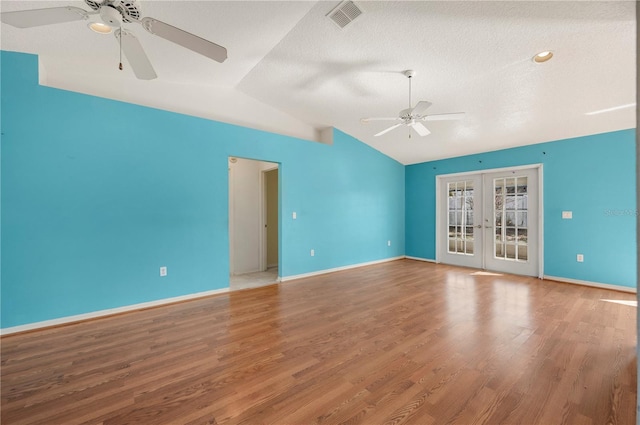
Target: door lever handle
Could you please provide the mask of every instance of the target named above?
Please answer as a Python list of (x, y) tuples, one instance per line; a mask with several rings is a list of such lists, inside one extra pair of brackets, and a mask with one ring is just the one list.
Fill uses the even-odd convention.
[(483, 227), (481, 226), (483, 225), (479, 224), (475, 226), (476, 228), (480, 229)]

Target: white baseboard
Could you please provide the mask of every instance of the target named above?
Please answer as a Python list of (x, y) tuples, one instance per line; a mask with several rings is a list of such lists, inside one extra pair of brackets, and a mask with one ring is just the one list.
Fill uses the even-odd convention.
[(6, 335), (66, 324), (128, 312), (138, 310), (184, 301), (196, 299), (218, 294), (229, 292), (229, 287), (213, 290), (180, 296), (115, 308), (59, 318), (22, 325), (0, 329), (0, 335)]
[(406, 256), (403, 258), (414, 260), (428, 262), (432, 263), (436, 263), (436, 261), (432, 259), (421, 258), (421, 257)]
[[(213, 295), (230, 292), (230, 288), (223, 288), (214, 290), (180, 296), (115, 308), (38, 322), (6, 328), (0, 329), (0, 335), (6, 335), (66, 324), (138, 310), (206, 297)], [(277, 282), (283, 282), (361, 267), (393, 261), (405, 258), (413, 260), (435, 263), (435, 260), (409, 256), (400, 256), (328, 269), (303, 274), (281, 277), (278, 278)], [(631, 293), (637, 293), (637, 289), (629, 287), (551, 276), (544, 275), (543, 279), (599, 288), (619, 291)]]
[(325, 269), (313, 272), (295, 275), (287, 276), (280, 277), (280, 282), (285, 282), (293, 280), (305, 278), (329, 273), (351, 269), (361, 267), (393, 261), (405, 258), (405, 256), (398, 256), (384, 259), (350, 265), (333, 268), (329, 269)]
[[(76, 315), (11, 327), (0, 329), (0, 336), (50, 327), (93, 319), (138, 310), (184, 301), (196, 299), (218, 294), (230, 292), (230, 288), (223, 288), (214, 290), (148, 302)], [(282, 282), (343, 270), (396, 260), (404, 258), (404, 256), (400, 256), (391, 258), (352, 265), (346, 266), (298, 275), (285, 277), (278, 277), (276, 282)]]
[(637, 293), (637, 288), (628, 287), (616, 285), (606, 284), (581, 280), (559, 277), (544, 275), (543, 278), (545, 280), (551, 280), (560, 282), (580, 285), (585, 286), (594, 287), (603, 289), (607, 289), (631, 293)]

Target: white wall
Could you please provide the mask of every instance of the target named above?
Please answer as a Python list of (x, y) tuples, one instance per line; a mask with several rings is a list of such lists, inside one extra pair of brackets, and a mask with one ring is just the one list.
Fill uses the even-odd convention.
[(231, 274), (240, 274), (260, 271), (262, 219), (261, 171), (272, 168), (278, 165), (271, 163), (237, 158), (237, 162), (229, 164), (230, 170), (229, 179), (230, 201), (229, 210), (231, 263), (230, 268)]

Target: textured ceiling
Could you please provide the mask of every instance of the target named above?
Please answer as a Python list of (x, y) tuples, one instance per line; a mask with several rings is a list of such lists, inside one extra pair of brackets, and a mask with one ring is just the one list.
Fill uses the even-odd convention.
[[(41, 80), (43, 84), (312, 139), (317, 129), (334, 126), (405, 164), (632, 127), (636, 126), (634, 107), (593, 115), (585, 113), (635, 102), (635, 2), (356, 2), (365, 12), (342, 31), (325, 16), (339, 2), (233, 2), (142, 1), (143, 16), (151, 16), (228, 47), (229, 59), (221, 65), (133, 27), (160, 77), (152, 82), (137, 81), (129, 71), (117, 72), (118, 50), (114, 37), (92, 34), (83, 22), (20, 30), (2, 24), (1, 48), (41, 54)], [(408, 82), (400, 71), (415, 69), (412, 99), (433, 102), (427, 113), (467, 112), (463, 121), (429, 122), (430, 136), (409, 138), (404, 126), (380, 137), (372, 137), (390, 123), (360, 124), (360, 117), (393, 116), (408, 105)], [(0, 2), (3, 11), (73, 4), (82, 8), (82, 2)], [(535, 64), (530, 57), (542, 50), (553, 50), (555, 57), (545, 64)]]

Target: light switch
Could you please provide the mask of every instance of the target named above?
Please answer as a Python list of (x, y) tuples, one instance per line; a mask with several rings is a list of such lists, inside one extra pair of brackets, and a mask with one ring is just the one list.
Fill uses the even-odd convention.
[(297, 214), (298, 213), (294, 212), (292, 214), (292, 219), (296, 220), (295, 219), (297, 218)]
[(562, 211), (562, 219), (572, 219), (572, 211)]

